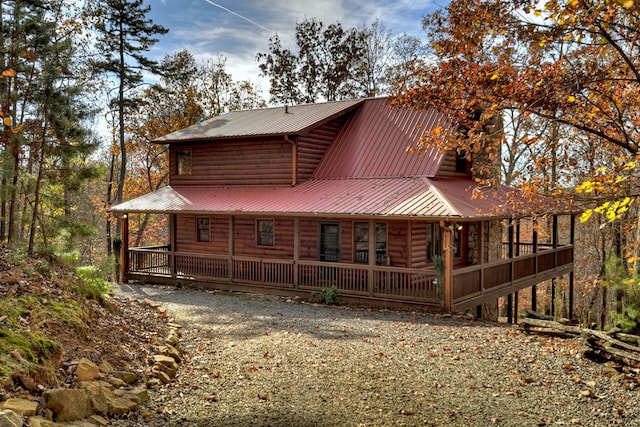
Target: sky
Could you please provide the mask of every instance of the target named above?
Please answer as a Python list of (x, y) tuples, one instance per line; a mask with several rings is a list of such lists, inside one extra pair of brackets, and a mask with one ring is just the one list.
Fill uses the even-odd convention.
[(258, 85), (264, 99), (268, 98), (268, 82), (259, 76), (258, 63), (255, 59), (257, 52), (268, 53), (268, 39), (277, 33), (285, 48), (295, 49), (294, 33), (296, 22), (317, 17), (325, 26), (339, 21), (346, 28), (368, 25), (378, 19), (394, 34), (406, 33), (424, 38), (421, 25), (422, 17), (445, 5), (447, 0), (145, 0), (151, 8), (148, 18), (168, 29), (168, 34), (159, 37), (159, 42), (154, 45), (149, 56), (159, 61), (167, 55), (186, 49), (199, 59), (226, 57), (226, 69), (235, 81), (246, 80)]

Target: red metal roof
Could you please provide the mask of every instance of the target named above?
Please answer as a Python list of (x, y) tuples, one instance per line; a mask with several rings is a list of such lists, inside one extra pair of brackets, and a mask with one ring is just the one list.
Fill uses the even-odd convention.
[(407, 148), (415, 146), (424, 132), (442, 124), (443, 115), (434, 110), (422, 111), (400, 108), (391, 108), (385, 98), (367, 99), (360, 108), (355, 116), (331, 146), (314, 173), (313, 178), (360, 178), (383, 177), (422, 176), (434, 177), (437, 173), (443, 154), (434, 148), (426, 150), (423, 154), (407, 153)]
[[(324, 179), (308, 181), (294, 187), (204, 187), (200, 186), (178, 187), (166, 187), (113, 207), (111, 211), (123, 213), (145, 212), (160, 213), (194, 213), (252, 215), (351, 216), (355, 215), (393, 217), (458, 218), (505, 217), (515, 213), (507, 203), (509, 196), (508, 192), (485, 191), (483, 197), (474, 197), (474, 190), (480, 190), (473, 182), (465, 179), (432, 179), (416, 177), (411, 178)], [(522, 213), (534, 214), (533, 203), (522, 207)]]
[(195, 141), (200, 140), (214, 140), (244, 137), (254, 137), (274, 135), (288, 135), (303, 134), (310, 129), (347, 112), (362, 103), (363, 99), (350, 100), (311, 104), (250, 110), (230, 112), (158, 138), (154, 142), (162, 143)]

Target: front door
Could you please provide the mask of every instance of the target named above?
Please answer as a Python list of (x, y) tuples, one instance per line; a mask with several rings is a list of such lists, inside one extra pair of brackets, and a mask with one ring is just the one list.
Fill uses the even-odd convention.
[(340, 223), (326, 222), (321, 222), (319, 230), (319, 261), (334, 262), (340, 262)]

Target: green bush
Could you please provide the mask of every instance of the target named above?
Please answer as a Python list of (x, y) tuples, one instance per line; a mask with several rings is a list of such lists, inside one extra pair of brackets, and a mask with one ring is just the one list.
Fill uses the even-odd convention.
[(76, 273), (80, 276), (82, 283), (78, 289), (81, 294), (87, 298), (102, 302), (103, 302), (106, 295), (113, 293), (113, 289), (108, 281), (107, 281), (101, 277), (102, 273), (99, 269), (93, 266), (85, 266), (76, 268)]
[(321, 302), (327, 305), (334, 305), (338, 303), (338, 299), (339, 295), (338, 288), (334, 285), (332, 286), (323, 288), (320, 292), (319, 298)]

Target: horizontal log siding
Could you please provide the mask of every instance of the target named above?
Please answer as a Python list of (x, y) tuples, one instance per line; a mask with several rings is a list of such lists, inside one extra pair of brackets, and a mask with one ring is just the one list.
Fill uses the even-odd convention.
[[(234, 220), (234, 255), (239, 256), (293, 259), (294, 235), (294, 219), (280, 218), (274, 218), (274, 246), (263, 246), (257, 245), (256, 238), (256, 218), (250, 217), (236, 217)], [(272, 219), (267, 217), (263, 218), (259, 219)]]
[(447, 151), (445, 154), (438, 171), (437, 176), (442, 177), (454, 177), (467, 176), (463, 173), (456, 172), (456, 151)]
[(407, 239), (409, 225), (409, 221), (387, 221), (387, 253), (391, 261), (391, 266), (396, 267), (407, 267), (408, 247), (408, 237)]
[(298, 151), (298, 178), (300, 182), (310, 179), (312, 175), (328, 148), (333, 142), (344, 126), (345, 119), (342, 117), (331, 121), (310, 131), (307, 135), (299, 137), (297, 141)]
[(426, 222), (423, 221), (419, 222), (413, 222), (411, 225), (411, 255), (410, 259), (412, 268), (423, 268), (427, 266), (426, 237)]
[[(213, 254), (228, 254), (229, 229), (228, 222), (228, 218), (202, 215), (177, 215), (176, 220), (176, 251), (181, 252), (191, 252)], [(210, 242), (197, 242), (197, 227), (196, 222), (197, 218), (210, 218)]]
[(300, 259), (303, 260), (314, 261), (318, 259), (318, 221), (314, 219), (300, 219)]
[[(254, 185), (258, 182), (262, 185), (284, 185), (291, 184), (292, 178), (292, 151), (290, 143), (285, 142), (283, 138), (267, 140), (219, 144), (213, 143), (205, 144), (173, 145), (170, 148), (171, 174), (170, 179), (171, 185)], [(176, 151), (191, 149), (192, 157), (192, 175), (176, 175)]]

